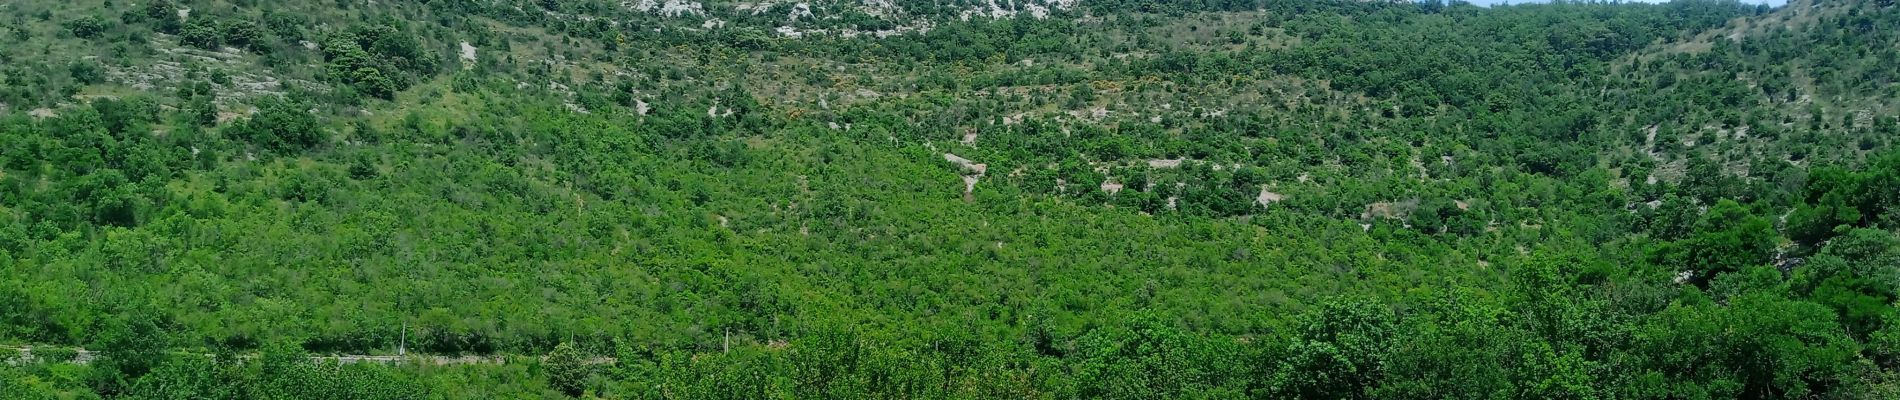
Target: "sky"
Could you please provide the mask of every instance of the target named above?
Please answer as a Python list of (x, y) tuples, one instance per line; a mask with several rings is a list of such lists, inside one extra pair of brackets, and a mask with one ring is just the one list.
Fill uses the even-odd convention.
[[(1474, 4), (1481, 5), (1503, 4), (1505, 3), (1514, 4), (1521, 4), (1537, 2), (1543, 2), (1540, 0), (1466, 0)], [(1750, 4), (1767, 4), (1773, 6), (1780, 6), (1785, 4), (1788, 0), (1739, 0), (1740, 2)], [(1669, 0), (1624, 0), (1634, 2), (1664, 3)]]

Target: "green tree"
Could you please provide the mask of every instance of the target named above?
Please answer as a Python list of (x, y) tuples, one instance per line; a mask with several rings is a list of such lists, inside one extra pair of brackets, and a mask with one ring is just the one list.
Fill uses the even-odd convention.
[(1647, 361), (1645, 369), (1667, 381), (1665, 389), (1673, 398), (1801, 398), (1826, 391), (1847, 379), (1859, 349), (1835, 321), (1834, 312), (1818, 304), (1785, 299), (1771, 294), (1746, 294), (1723, 305), (1706, 302), (1674, 305), (1658, 314), (1636, 333), (1641, 342), (1633, 352)]
[(112, 394), (125, 393), (135, 381), (166, 361), (168, 355), (165, 331), (160, 325), (152, 310), (135, 308), (122, 311), (124, 318), (107, 321), (105, 327), (97, 336), (94, 347), (99, 353), (99, 359), (93, 367), (92, 384), (100, 394)]
[(587, 377), (592, 373), (580, 353), (569, 343), (562, 343), (554, 348), (546, 357), (543, 363), (543, 370), (547, 378), (549, 387), (571, 397), (578, 397), (585, 393)]
[(295, 151), (307, 149), (321, 144), (327, 139), (315, 116), (301, 103), (279, 99), (267, 99), (258, 104), (258, 111), (249, 119), (231, 128), (235, 136), (247, 139), (252, 143), (269, 149), (283, 151)]
[(1334, 299), (1325, 302), (1301, 315), (1294, 328), (1294, 336), (1286, 350), (1286, 358), (1280, 361), (1272, 377), (1270, 391), (1274, 396), (1310, 399), (1366, 399), (1382, 383), (1396, 331), (1396, 319), (1385, 307), (1363, 300)]
[(171, 357), (135, 383), (127, 397), (133, 399), (177, 399), (236, 400), (245, 398), (249, 377), (240, 375), (220, 365), (218, 360), (205, 357)]
[(263, 31), (259, 28), (257, 24), (249, 21), (239, 20), (225, 22), (219, 25), (220, 37), (225, 44), (235, 47), (249, 49), (257, 49), (262, 48)]
[(1813, 301), (1834, 308), (1849, 331), (1860, 337), (1880, 329), (1896, 312), (1892, 302), (1900, 298), (1900, 239), (1896, 239), (1892, 233), (1873, 229), (1854, 229), (1829, 241), (1819, 254), (1811, 257), (1794, 272), (1794, 286)]
[(66, 28), (76, 37), (87, 39), (96, 38), (102, 35), (108, 28), (104, 19), (96, 15), (90, 15), (79, 18), (69, 21), (65, 24)]
[(202, 49), (213, 50), (219, 49), (223, 42), (222, 34), (215, 25), (206, 19), (192, 19), (183, 27), (179, 34), (180, 41), (188, 45)]
[(105, 81), (104, 75), (100, 68), (95, 63), (84, 61), (71, 63), (68, 68), (68, 72), (73, 79), (80, 84), (89, 85), (99, 84)]
[(192, 122), (200, 126), (210, 126), (216, 124), (219, 110), (215, 102), (208, 96), (196, 96), (187, 102), (185, 109)]
[(387, 100), (392, 99), (400, 89), (396, 83), (381, 71), (375, 68), (366, 67), (357, 69), (350, 74), (350, 80), (353, 86), (362, 93), (370, 96)]
[(1774, 254), (1779, 236), (1768, 220), (1754, 215), (1744, 206), (1731, 200), (1722, 200), (1708, 210), (1695, 226), (1694, 233), (1682, 240), (1664, 243), (1651, 252), (1652, 263), (1694, 272), (1698, 282), (1705, 282), (1717, 274), (1735, 271), (1747, 266), (1766, 264)]
[(1102, 329), (1078, 339), (1075, 367), (1076, 378), (1083, 386), (1079, 395), (1086, 398), (1125, 399), (1203, 397), (1225, 392), (1228, 396), (1241, 394), (1241, 388), (1228, 386), (1228, 377), (1235, 375), (1242, 360), (1235, 348), (1218, 346), (1216, 342), (1179, 329), (1154, 315), (1141, 315), (1126, 324), (1126, 328)]

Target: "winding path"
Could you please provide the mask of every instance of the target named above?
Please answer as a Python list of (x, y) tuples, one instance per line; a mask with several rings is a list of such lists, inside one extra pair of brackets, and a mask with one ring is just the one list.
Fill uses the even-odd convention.
[[(313, 355), (309, 357), (312, 362), (334, 362), (342, 364), (373, 363), (390, 365), (407, 364), (449, 365), (506, 364), (510, 357), (503, 355), (473, 356), (420, 355), (416, 354), (402, 355), (378, 355), (338, 354), (336, 355)], [(89, 364), (100, 357), (99, 352), (76, 348), (68, 348), (56, 346), (20, 346), (0, 345), (0, 350), (10, 350), (18, 352), (18, 356), (0, 362), (6, 365), (23, 365), (39, 362), (33, 354), (33, 348), (52, 348), (69, 349), (75, 352), (71, 359), (59, 361), (60, 363)], [(612, 364), (618, 361), (611, 357), (596, 357), (585, 359), (584, 363), (593, 365)], [(213, 354), (182, 352), (177, 353), (211, 358)], [(255, 357), (254, 353), (241, 356), (246, 359)], [(537, 358), (546, 359), (545, 355)]]

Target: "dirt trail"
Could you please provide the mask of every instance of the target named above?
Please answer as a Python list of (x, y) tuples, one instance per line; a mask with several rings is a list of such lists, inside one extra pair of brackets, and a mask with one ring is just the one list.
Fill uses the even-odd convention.
[(1185, 159), (1179, 158), (1174, 159), (1155, 159), (1147, 161), (1147, 165), (1151, 168), (1159, 169), (1176, 168), (1182, 165)]
[(1649, 125), (1645, 130), (1645, 154), (1654, 160), (1662, 161), (1661, 153), (1657, 152), (1655, 144), (1660, 125)]
[[(313, 362), (334, 362), (342, 364), (373, 363), (390, 365), (401, 364), (456, 365), (481, 364), (506, 364), (511, 357), (504, 355), (472, 356), (474, 355), (458, 356), (411, 354), (405, 355), (375, 355), (341, 354), (339, 355), (312, 355), (308, 358)], [(0, 350), (10, 350), (18, 352), (18, 356), (0, 362), (6, 365), (19, 365), (37, 362), (37, 358), (33, 355), (32, 348), (55, 348), (55, 346), (0, 346)], [(97, 360), (100, 356), (98, 352), (81, 349), (70, 349), (75, 352), (73, 358), (57, 362), (85, 365)], [(611, 357), (596, 357), (584, 360), (585, 364), (612, 364), (618, 361)], [(213, 354), (178, 352), (177, 355), (212, 357)], [(257, 356), (253, 354), (247, 354), (239, 357), (248, 360)], [(545, 360), (545, 356), (536, 358)]]
[(961, 176), (964, 184), (964, 196), (967, 201), (972, 199), (973, 192), (974, 188), (981, 178), (986, 175), (987, 169), (987, 164), (976, 163), (972, 161), (950, 153), (944, 153), (943, 157), (946, 161), (959, 166), (967, 173)]

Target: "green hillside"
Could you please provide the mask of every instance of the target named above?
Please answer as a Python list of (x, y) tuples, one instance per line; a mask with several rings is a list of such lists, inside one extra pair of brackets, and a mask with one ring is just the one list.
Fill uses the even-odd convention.
[(246, 0), (21, 0), (0, 7), (0, 399), (934, 398), (1583, 399), (1900, 399), (1900, 62), (1900, 10), (1889, 0), (1798, 0), (1779, 8), (1710, 0), (1647, 3), (1575, 2), (1483, 8), (1460, 2), (1289, 0), (759, 0), (413, 0), (282, 2)]

